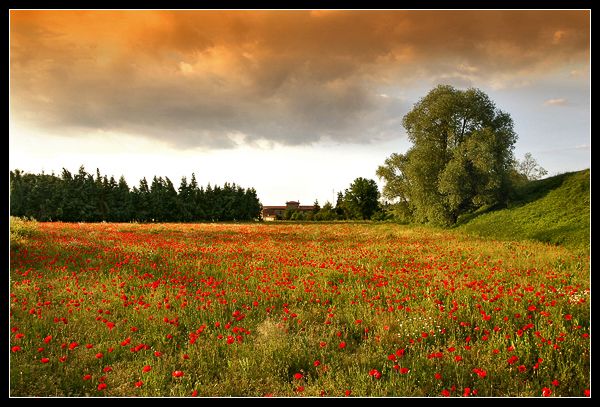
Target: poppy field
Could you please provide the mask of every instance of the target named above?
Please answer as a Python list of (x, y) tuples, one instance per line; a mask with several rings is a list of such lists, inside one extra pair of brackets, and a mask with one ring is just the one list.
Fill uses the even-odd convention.
[(327, 397), (585, 397), (590, 395), (590, 254), (538, 243), (484, 240), (447, 230), (381, 223), (276, 224), (196, 224), (40, 223), (11, 219), (9, 298), (10, 396), (97, 396), (218, 397), (224, 396)]

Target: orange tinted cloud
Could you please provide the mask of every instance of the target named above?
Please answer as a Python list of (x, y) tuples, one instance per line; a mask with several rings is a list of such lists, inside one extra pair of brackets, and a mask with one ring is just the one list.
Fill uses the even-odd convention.
[(80, 129), (104, 129), (169, 139), (177, 146), (229, 147), (242, 135), (247, 142), (263, 139), (289, 144), (311, 143), (324, 137), (353, 142), (368, 141), (386, 132), (384, 123), (398, 124), (394, 118), (406, 112), (407, 104), (397, 99), (380, 97), (379, 86), (407, 87), (426, 78), (452, 78), (468, 85), (476, 81), (506, 81), (524, 74), (548, 73), (567, 64), (583, 68), (589, 59), (589, 11), (176, 11), (12, 11), (10, 15), (11, 104), (13, 119), (43, 128)]

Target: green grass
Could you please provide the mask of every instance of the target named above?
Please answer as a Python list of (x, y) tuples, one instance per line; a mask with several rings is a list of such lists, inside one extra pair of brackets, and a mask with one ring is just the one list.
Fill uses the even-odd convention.
[(590, 240), (590, 169), (581, 171), (561, 174), (541, 180), (530, 182), (520, 188), (517, 192), (516, 200), (508, 208), (474, 215), (469, 219), (463, 219), (456, 228), (469, 234), (503, 240), (533, 240), (567, 247), (580, 250), (589, 250)]
[(470, 236), (450, 230), (380, 223), (280, 224), (207, 224), (14, 223), (12, 236), (23, 237), (19, 246), (11, 246), (9, 278), (10, 396), (72, 397), (99, 396), (115, 397), (224, 396), (280, 396), (429, 397), (475, 395), (482, 397), (538, 397), (544, 393), (559, 397), (581, 397), (590, 391), (590, 258), (567, 248), (538, 242), (507, 242)]

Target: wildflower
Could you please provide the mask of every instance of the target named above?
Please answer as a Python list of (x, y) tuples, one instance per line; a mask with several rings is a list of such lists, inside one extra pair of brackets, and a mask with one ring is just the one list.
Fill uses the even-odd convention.
[(102, 370), (105, 372), (110, 372), (112, 371), (112, 367), (111, 366), (107, 366)]
[(142, 370), (145, 373), (149, 372), (150, 370), (151, 372), (152, 367), (148, 365), (147, 365), (143, 367)]
[(181, 371), (177, 370), (172, 373), (173, 378), (174, 377), (181, 377), (185, 374)]
[(552, 390), (550, 388), (544, 387), (542, 390), (542, 396), (544, 397), (548, 397), (552, 394)]
[(13, 346), (11, 349), (12, 352), (17, 352), (23, 349), (19, 346)]
[(346, 346), (346, 342), (343, 341), (339, 343), (339, 347), (340, 349), (344, 349)]
[(43, 341), (47, 344), (48, 343), (52, 340), (52, 336), (51, 335), (47, 335), (49, 336), (45, 337)]
[(376, 379), (380, 379), (381, 375), (381, 371), (380, 373), (377, 369), (372, 369), (369, 371), (369, 375), (375, 377)]
[(519, 365), (518, 368), (519, 372), (523, 373), (526, 372), (527, 368), (523, 365)]
[(42, 358), (41, 359), (41, 363), (45, 363), (44, 364), (49, 362), (50, 361), (49, 358), (45, 357), (44, 357)]
[(464, 397), (468, 397), (470, 395), (471, 391), (472, 390), (468, 387), (466, 387), (465, 389), (464, 387), (463, 395)]
[(351, 390), (347, 390), (346, 389), (345, 394), (346, 397), (351, 395), (352, 391)]
[(140, 388), (138, 387), (142, 387), (143, 383), (143, 380), (142, 382), (141, 380), (134, 383), (135, 387)]
[(510, 357), (507, 361), (509, 365), (511, 365), (518, 361), (519, 358), (518, 357), (513, 355), (513, 356)]
[(98, 353), (94, 356), (98, 359), (104, 358), (102, 357), (104, 356), (103, 353), (100, 352)]
[(197, 397), (198, 395), (198, 391), (195, 389), (194, 389), (191, 394), (192, 397)]
[(474, 367), (473, 372), (477, 374), (479, 378), (485, 378), (487, 376), (487, 372), (485, 370), (477, 368), (475, 368)]
[(555, 387), (558, 387), (560, 383), (559, 382), (559, 381), (555, 379), (555, 380), (552, 381), (552, 385)]
[(107, 388), (107, 387), (106, 383), (100, 383), (97, 388), (99, 392), (100, 391), (101, 391)]
[(322, 363), (318, 360), (315, 360), (313, 364), (316, 368), (317, 367)]
[(409, 373), (410, 370), (408, 368), (404, 367), (402, 367), (401, 369), (400, 367), (400, 372), (401, 374), (405, 374)]
[(441, 395), (445, 397), (449, 397), (450, 395), (450, 393), (447, 389), (443, 389), (441, 393)]
[(436, 380), (440, 380), (442, 379), (442, 375), (441, 374), (436, 372), (434, 375), (434, 376)]
[(301, 380), (303, 377), (304, 376), (300, 373), (296, 373), (295, 372), (294, 377), (297, 380)]
[(93, 377), (89, 374), (87, 374), (83, 376), (83, 380), (86, 381), (91, 379)]

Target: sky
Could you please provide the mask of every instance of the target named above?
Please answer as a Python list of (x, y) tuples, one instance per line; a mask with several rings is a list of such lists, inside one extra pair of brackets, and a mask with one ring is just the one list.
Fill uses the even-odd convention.
[(410, 146), (401, 118), (436, 85), (446, 83), (460, 89), (474, 87), (483, 90), (501, 110), (511, 115), (518, 138), (514, 153), (519, 160), (529, 151), (549, 175), (591, 167), (590, 10), (21, 10), (10, 10), (9, 167), (32, 173), (77, 172), (82, 164), (88, 172), (125, 177), (130, 187), (138, 186), (141, 177), (166, 176), (176, 185), (194, 172), (199, 185), (233, 183), (245, 188), (255, 188), (262, 205), (281, 205), (293, 199), (305, 204), (330, 202), (358, 177), (372, 179), (383, 185), (374, 172), (391, 153), (405, 153)]

